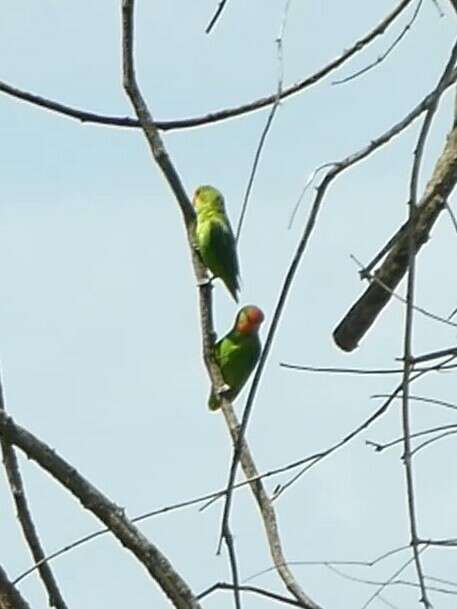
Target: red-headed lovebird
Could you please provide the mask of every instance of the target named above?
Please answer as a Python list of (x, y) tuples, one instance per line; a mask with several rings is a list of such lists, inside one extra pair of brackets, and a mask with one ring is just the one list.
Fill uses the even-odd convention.
[(236, 244), (233, 232), (225, 210), (224, 197), (215, 187), (204, 185), (197, 188), (194, 194), (193, 203), (197, 216), (197, 221), (195, 235), (198, 248), (202, 259), (205, 265), (215, 277), (221, 278), (234, 299), (238, 302), (239, 280), (239, 267), (236, 250)]
[[(225, 382), (230, 388), (225, 394), (229, 400), (234, 400), (245, 384), (256, 365), (260, 355), (261, 347), (258, 331), (264, 319), (264, 314), (257, 306), (249, 305), (244, 307), (238, 312), (233, 329), (215, 344), (215, 358), (220, 367)], [(209, 398), (208, 405), (211, 411), (220, 408), (220, 398), (212, 392)]]

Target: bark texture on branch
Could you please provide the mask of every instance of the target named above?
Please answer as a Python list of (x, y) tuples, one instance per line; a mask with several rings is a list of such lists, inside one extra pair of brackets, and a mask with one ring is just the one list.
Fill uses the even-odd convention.
[(201, 606), (186, 583), (159, 549), (142, 534), (130, 521), (125, 515), (123, 508), (115, 504), (89, 482), (73, 467), (48, 446), (26, 430), (17, 425), (4, 412), (0, 411), (0, 437), (21, 449), (28, 457), (36, 462), (76, 497), (78, 498), (81, 504), (105, 524), (119, 541), (136, 556), (170, 599), (176, 609), (201, 609)]
[(0, 609), (30, 609), (29, 605), (23, 598), (19, 592), (10, 581), (0, 565)]
[[(323, 609), (309, 597), (298, 583), (289, 567), (283, 552), (276, 516), (271, 500), (266, 491), (255, 464), (246, 441), (242, 438), (241, 442), (240, 461), (244, 474), (248, 480), (254, 478), (249, 484), (258, 505), (262, 518), (272, 559), (277, 572), (288, 590), (304, 609)], [(239, 424), (233, 408), (230, 404), (222, 404), (222, 409), (235, 446), (239, 441)]]
[[(408, 231), (403, 231), (380, 267), (374, 274), (369, 286), (344, 317), (335, 330), (333, 336), (336, 343), (340, 348), (346, 351), (353, 351), (391, 298), (392, 293), (406, 273), (408, 266)], [(457, 128), (454, 128), (449, 135), (442, 153), (436, 164), (434, 171), (419, 205), (414, 220), (413, 236), (416, 254), (429, 238), (431, 230), (443, 208), (457, 181)]]

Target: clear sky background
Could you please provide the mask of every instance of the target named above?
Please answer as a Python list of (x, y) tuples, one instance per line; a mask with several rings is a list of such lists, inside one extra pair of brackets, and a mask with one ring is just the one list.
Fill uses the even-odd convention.
[[(224, 487), (232, 448), (222, 415), (207, 412), (208, 379), (202, 363), (196, 289), (179, 210), (139, 131), (83, 124), (0, 94), (0, 277), (0, 357), (8, 409), (15, 419), (58, 451), (131, 516)], [(329, 366), (391, 367), (402, 350), (404, 307), (393, 301), (356, 351), (348, 355), (335, 348), (330, 333), (363, 288), (350, 253), (367, 263), (405, 218), (410, 168), (419, 122), (401, 137), (341, 177), (332, 186), (293, 286), (256, 400), (247, 436), (261, 472), (330, 446), (364, 420), (380, 403), (369, 396), (392, 391), (399, 378), (312, 375), (279, 368), (279, 362)], [(362, 147), (406, 114), (437, 82), (455, 39), (457, 20), (446, 0), (439, 0), (445, 16), (441, 18), (432, 0), (425, 0), (413, 28), (386, 62), (349, 84), (332, 86), (332, 79), (345, 76), (375, 60), (399, 34), (414, 7), (380, 39), (334, 75), (282, 104), (267, 141), (253, 191), (239, 247), (243, 282), (242, 301), (263, 307), (268, 323), (308, 212), (313, 191), (306, 196), (291, 230), (287, 230), (288, 219), (310, 172), (321, 163), (337, 160)], [(211, 36), (203, 33), (217, 0), (150, 2), (138, 0), (136, 54), (139, 81), (155, 119), (172, 119), (200, 115), (275, 92), (277, 84), (276, 39), (285, 2), (230, 2)], [(400, 447), (378, 454), (364, 444), (366, 439), (385, 441), (401, 436), (398, 401), (375, 427), (309, 472), (276, 502), (286, 557), (293, 561), (368, 560), (409, 541), (404, 475)], [(133, 115), (122, 89), (120, 70), (120, 1), (74, 2), (4, 0), (0, 25), (0, 80), (80, 108), (108, 114)], [(231, 219), (236, 224), (258, 140), (269, 110), (214, 125), (164, 134), (165, 141), (189, 194), (199, 183), (212, 183), (223, 191)], [(170, 604), (139, 563), (107, 535), (58, 559), (52, 565), (70, 608), (128, 607), (163, 609)], [(285, 85), (301, 79), (348, 48), (394, 6), (393, 0), (326, 2), (295, 0), (291, 5), (284, 41)], [(169, 558), (196, 593), (219, 580), (231, 580), (226, 555), (216, 556), (221, 503), (201, 513), (195, 507), (150, 519), (140, 527)], [(420, 536), (437, 538), (457, 536), (454, 436), (419, 452), (415, 462)], [(20, 457), (30, 503), (45, 549), (50, 552), (99, 527), (99, 523), (48, 475)], [(457, 241), (448, 217), (444, 213), (418, 260), (417, 303), (445, 317), (456, 306), (455, 261)], [(271, 565), (258, 514), (249, 490), (236, 493), (232, 519), (242, 580)], [(294, 571), (306, 591), (326, 609), (360, 608), (375, 588), (342, 579), (322, 566), (295, 566)], [(3, 474), (0, 486), (0, 561), (12, 579), (30, 565)], [(414, 352), (421, 353), (455, 344), (455, 329), (416, 315)], [(448, 92), (434, 123), (420, 182), (424, 185), (450, 126), (452, 96)], [(455, 401), (455, 373), (429, 376), (414, 388), (414, 394)], [(415, 430), (456, 421), (452, 410), (415, 402), (411, 411)], [(457, 565), (454, 551), (430, 549), (423, 555), (427, 575), (453, 579)], [(214, 291), (216, 325), (221, 334), (230, 328), (237, 308), (219, 283)], [(378, 580), (388, 577), (411, 555), (404, 551), (373, 569), (346, 570), (353, 575)], [(19, 587), (35, 609), (47, 606), (40, 581), (33, 575)], [(418, 606), (419, 591), (394, 587), (384, 595), (402, 609)], [(230, 594), (222, 591), (202, 602), (209, 609), (233, 606)], [(274, 572), (254, 579), (253, 584), (284, 591)], [(430, 593), (437, 608), (455, 608), (455, 597)], [(250, 609), (270, 608), (272, 601), (249, 596), (243, 604)], [(285, 475), (266, 482), (269, 491), (289, 477)], [(415, 569), (410, 565), (403, 577), (415, 581)], [(246, 392), (236, 402), (240, 413)]]

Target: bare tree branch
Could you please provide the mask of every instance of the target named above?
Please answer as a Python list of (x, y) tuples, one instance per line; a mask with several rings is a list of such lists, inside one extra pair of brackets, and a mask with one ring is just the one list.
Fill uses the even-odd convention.
[[(243, 413), (240, 431), (240, 439), (244, 438), (248, 422), (257, 390), (276, 332), (290, 290), (300, 263), (316, 223), (327, 189), (338, 175), (353, 165), (372, 154), (375, 150), (384, 145), (413, 122), (419, 116), (435, 104), (442, 91), (436, 89), (427, 96), (403, 119), (359, 151), (334, 164), (324, 177), (319, 186), (301, 238), (291, 263), (285, 277), (268, 331), (267, 336), (251, 386)], [(227, 492), (223, 516), (223, 524), (228, 520), (231, 503), (231, 490), (234, 484), (240, 455), (239, 445), (235, 445), (227, 487)], [(446, 81), (457, 78), (457, 71), (453, 70), (452, 75), (447, 75)]]
[[(212, 315), (211, 284), (208, 284), (206, 269), (196, 251), (194, 243), (195, 213), (182, 185), (180, 178), (170, 158), (137, 83), (135, 74), (133, 46), (134, 40), (134, 0), (122, 0), (122, 20), (123, 80), (125, 90), (135, 110), (142, 129), (150, 148), (154, 160), (160, 168), (164, 177), (172, 190), (181, 209), (187, 232), (187, 236), (192, 258), (195, 275), (200, 289), (200, 309), (203, 349), (203, 357), (216, 395), (221, 393), (225, 385), (222, 375), (213, 353), (214, 333)], [(233, 538), (227, 525), (224, 537), (226, 542), (233, 579), (236, 609), (241, 609), (241, 602), (238, 587), (238, 570)], [(231, 406), (224, 397), (221, 402), (222, 408)]]
[[(350, 351), (356, 348), (360, 339), (364, 336), (386, 304), (390, 301), (391, 293), (402, 279), (408, 269), (408, 232), (406, 231), (399, 236), (386, 259), (375, 274), (375, 278), (363, 294), (350, 309), (333, 333), (336, 344), (345, 351)], [(427, 240), (434, 224), (445, 204), (457, 181), (457, 128), (452, 129), (442, 153), (438, 160), (421, 202), (410, 221), (414, 227), (413, 241), (416, 254)], [(433, 93), (429, 108), (432, 109), (436, 107), (451, 74), (455, 73), (454, 67), (457, 57), (457, 44), (455, 44), (445, 69)]]
[[(407, 304), (407, 299), (404, 298), (395, 291), (382, 282), (377, 275), (372, 275), (367, 267), (364, 267), (354, 255), (349, 256), (361, 267), (360, 276), (365, 279), (367, 279), (371, 282), (373, 281), (378, 283), (380, 287), (389, 292), (390, 295), (402, 303)], [(426, 317), (452, 327), (457, 327), (457, 323), (451, 322), (449, 317), (445, 318), (429, 311), (413, 303), (413, 309)], [(409, 222), (405, 222), (405, 227), (409, 226)], [(369, 266), (371, 267), (372, 261)]]
[(220, 0), (220, 1), (214, 14), (207, 26), (205, 30), (205, 34), (209, 34), (215, 25), (224, 9), (227, 2), (227, 0)]
[(423, 3), (423, 0), (419, 0), (411, 18), (399, 34), (389, 46), (377, 59), (361, 69), (343, 78), (333, 81), (332, 85), (342, 84), (354, 79), (364, 74), (380, 64), (386, 59), (401, 41), (403, 38), (410, 30), (419, 13), (421, 7)]
[[(313, 463), (330, 454), (340, 446), (354, 437), (385, 411), (386, 404), (383, 404), (363, 425), (358, 427), (339, 442), (328, 448), (286, 464), (248, 478), (235, 484), (233, 488), (237, 489), (248, 485), (256, 485), (259, 481), (300, 467), (307, 463)], [(202, 509), (226, 495), (228, 489), (224, 489), (152, 510), (131, 519), (131, 522), (139, 522), (155, 516), (194, 505), (205, 501), (209, 502)], [(85, 543), (109, 532), (111, 529), (105, 528), (87, 535), (69, 544), (49, 555), (37, 564), (17, 576), (13, 583), (17, 583), (34, 571), (41, 563), (50, 561)], [(402, 368), (390, 371), (382, 370), (364, 370), (354, 369), (320, 368), (303, 367), (303, 370), (322, 372), (366, 373), (374, 373), (389, 372), (402, 373)], [(415, 370), (419, 379), (423, 374), (433, 371), (447, 370), (451, 368), (456, 368), (457, 364), (446, 364), (456, 357), (454, 355), (444, 362), (425, 368)], [(387, 399), (390, 404), (391, 399), (399, 398), (398, 393), (402, 390), (400, 385), (395, 394), (379, 394), (370, 397)], [(439, 403), (442, 405), (453, 406), (448, 403), (410, 395), (410, 399), (425, 400)], [(308, 564), (307, 561), (288, 561), (288, 565), (299, 564)], [(279, 486), (274, 496), (278, 497), (283, 487)], [(310, 564), (319, 564), (313, 560)], [(345, 560), (343, 564), (350, 564)]]
[[(338, 565), (339, 566), (349, 566), (372, 567), (392, 556), (410, 548), (409, 544), (394, 548), (385, 552), (371, 560), (337, 560), (333, 559), (321, 560), (302, 560), (290, 561), (287, 563), (291, 566), (325, 566), (325, 567)], [(272, 571), (275, 567), (270, 567), (257, 572), (245, 579), (245, 582), (251, 581), (256, 578)], [(424, 544), (430, 545), (429, 541), (420, 541)]]
[[(393, 581), (397, 578), (398, 575), (402, 572), (414, 561), (414, 557), (409, 558), (401, 567), (394, 572), (392, 576), (385, 581), (384, 582), (380, 582), (378, 590), (373, 593), (364, 604), (361, 609), (366, 609), (381, 593), (387, 586), (391, 585)], [(419, 551), (422, 552), (426, 550), (428, 546), (424, 545), (424, 547)]]
[[(298, 601), (258, 587), (245, 585), (240, 585), (238, 590), (245, 592), (251, 592), (270, 599), (276, 600), (282, 603), (298, 607), (304, 606)], [(234, 585), (223, 582), (218, 582), (207, 589), (198, 595), (197, 598), (201, 599), (206, 597), (218, 590), (232, 590)]]
[(29, 605), (23, 598), (19, 592), (9, 580), (4, 570), (0, 567), (0, 609), (30, 609)]
[[(381, 586), (384, 588), (395, 586), (403, 586), (407, 587), (420, 588), (420, 586), (417, 582), (401, 579), (396, 579), (385, 581), (379, 581), (353, 576), (331, 565), (327, 565), (329, 569), (339, 576), (350, 581), (362, 583), (373, 586)], [(440, 587), (427, 585), (427, 589), (431, 591), (454, 595), (457, 594), (455, 590), (446, 589)]]
[(440, 358), (442, 357), (446, 357), (450, 355), (457, 355), (457, 347), (452, 347), (450, 348), (444, 349), (413, 357), (412, 361), (414, 364)]
[[(442, 406), (449, 409), (457, 410), (457, 405), (450, 402), (445, 401), (432, 398), (422, 397), (424, 396), (410, 395), (410, 400), (414, 400), (419, 402), (428, 403), (436, 405)], [(384, 398), (389, 397), (385, 394), (377, 394), (370, 397), (375, 398)]]
[(291, 0), (286, 0), (286, 2), (278, 35), (276, 39), (278, 67), (278, 78), (276, 99), (268, 115), (266, 123), (262, 131), (261, 135), (254, 157), (254, 159), (248, 182), (236, 231), (236, 240), (238, 243), (241, 232), (250, 194), (264, 145), (269, 131), (271, 127), (276, 113), (280, 104), (283, 85), (284, 68), (283, 57), (283, 38), (287, 20), (288, 12)]
[[(415, 150), (410, 183), (410, 195), (408, 203), (409, 209), (407, 243), (407, 260), (408, 268), (405, 325), (404, 337), (402, 395), (402, 413), (403, 443), (404, 448), (403, 461), (405, 468), (408, 510), (410, 529), (411, 542), (416, 570), (421, 591), (421, 601), (426, 609), (431, 609), (431, 604), (428, 598), (418, 544), (418, 531), (411, 444), (409, 391), (410, 387), (410, 379), (413, 368), (412, 355), (415, 285), (416, 261), (416, 248), (414, 226), (413, 221), (417, 212), (418, 180), (425, 145), (438, 104), (439, 98), (428, 110), (421, 128)], [(439, 83), (441, 83), (451, 70), (457, 57), (457, 43), (455, 49)]]
[[(428, 435), (439, 431), (448, 430), (450, 429), (456, 431), (457, 429), (457, 424), (447, 424), (419, 431), (419, 432), (410, 433), (410, 439), (420, 437), (424, 435)], [(385, 443), (381, 443), (369, 440), (365, 441), (366, 445), (372, 446), (376, 452), (380, 452), (384, 450), (392, 447), (404, 442), (404, 436), (400, 437)], [(411, 455), (412, 453), (415, 451), (411, 451)]]
[[(315, 84), (336, 69), (369, 44), (377, 37), (383, 34), (413, 0), (402, 0), (393, 11), (384, 18), (368, 33), (318, 71), (302, 80), (286, 88), (282, 93), (281, 99), (285, 99)], [(140, 127), (139, 121), (130, 118), (110, 116), (106, 116), (77, 109), (19, 89), (0, 81), (0, 91), (6, 94), (38, 106), (84, 122), (113, 126), (134, 127)], [(274, 104), (276, 97), (275, 93), (240, 106), (216, 111), (209, 114), (194, 118), (166, 121), (157, 121), (155, 125), (158, 130), (173, 130), (190, 128), (218, 122), (249, 113)]]
[(320, 609), (319, 605), (314, 602), (301, 588), (288, 566), (284, 556), (275, 513), (272, 503), (260, 479), (257, 469), (245, 440), (241, 436), (240, 428), (233, 407), (223, 406), (223, 412), (233, 440), (234, 445), (240, 447), (240, 461), (245, 475), (248, 479), (257, 478), (249, 483), (251, 489), (257, 502), (263, 521), (273, 562), (278, 573), (290, 593), (300, 602), (300, 606), (309, 609)]
[(177, 609), (201, 609), (200, 605), (186, 583), (159, 549), (138, 530), (124, 514), (124, 510), (112, 502), (94, 486), (89, 482), (73, 467), (48, 446), (26, 430), (15, 424), (13, 420), (0, 410), (0, 437), (19, 448), (31, 459), (37, 463), (68, 490), (79, 499), (82, 505), (106, 525), (113, 534), (145, 567), (152, 577), (159, 585)]
[[(308, 459), (309, 463), (297, 473), (286, 483), (277, 488), (273, 499), (278, 498), (281, 494), (297, 481), (304, 474), (322, 460), (342, 447), (367, 428), (376, 420), (385, 413), (394, 399), (399, 395), (402, 390), (403, 385), (401, 382), (388, 397), (384, 403), (375, 412), (348, 434), (339, 441), (317, 455), (312, 459)], [(435, 367), (431, 367), (420, 371), (416, 371), (410, 382), (414, 381), (420, 378), (425, 374), (433, 370), (440, 370), (442, 365), (445, 365), (456, 357), (451, 355), (451, 357)]]
[[(338, 374), (372, 375), (379, 375), (402, 374), (403, 370), (402, 368), (390, 369), (370, 369), (350, 368), (328, 367), (318, 367), (290, 364), (281, 362), (279, 366), (289, 369), (310, 372)], [(426, 368), (415, 368), (415, 372), (424, 372), (436, 370), (434, 366)], [(456, 369), (457, 364), (451, 364), (451, 365), (439, 369)], [(379, 395), (371, 397), (386, 397), (383, 395)]]
[[(42, 561), (45, 557), (45, 553), (43, 549), (29, 509), (24, 487), (21, 476), (18, 461), (14, 449), (5, 438), (0, 438), (0, 444), (6, 473), (12, 497), (15, 504), (18, 518), (27, 544), (32, 554), (35, 563)], [(50, 606), (59, 609), (68, 609), (49, 565), (43, 562), (38, 569), (40, 577), (47, 592)], [(2, 384), (0, 378), (0, 412), (6, 413)], [(0, 598), (0, 609), (1, 607), (1, 596)]]

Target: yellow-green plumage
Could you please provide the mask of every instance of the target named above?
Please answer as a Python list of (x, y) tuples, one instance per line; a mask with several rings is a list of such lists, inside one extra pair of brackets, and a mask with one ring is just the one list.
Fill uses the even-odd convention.
[[(257, 307), (250, 305), (242, 308), (239, 312), (232, 330), (215, 344), (215, 354), (216, 360), (219, 365), (225, 382), (230, 388), (224, 394), (230, 401), (234, 400), (245, 384), (256, 365), (261, 351), (261, 345), (258, 333), (259, 328), (264, 318), (262, 311)], [(210, 410), (217, 410), (220, 406), (220, 398), (211, 392), (208, 404)]]
[(224, 198), (218, 190), (211, 186), (205, 185), (196, 189), (193, 200), (197, 216), (197, 220), (195, 233), (197, 245), (202, 259), (205, 265), (215, 277), (219, 277), (224, 283), (234, 299), (238, 302), (239, 280), (239, 267), (236, 249), (236, 244), (233, 232), (225, 210)]

